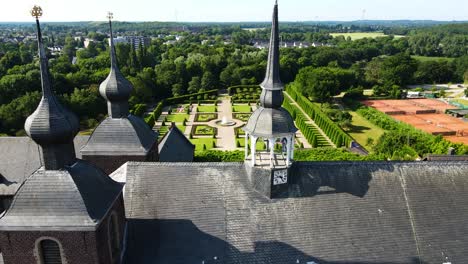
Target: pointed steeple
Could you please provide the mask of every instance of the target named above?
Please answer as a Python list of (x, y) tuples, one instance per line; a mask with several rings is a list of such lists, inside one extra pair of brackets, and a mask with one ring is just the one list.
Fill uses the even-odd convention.
[(263, 90), (260, 98), (260, 102), (263, 107), (268, 108), (277, 108), (281, 106), (284, 99), (282, 91), (284, 86), (280, 79), (280, 71), (279, 36), (278, 13), (278, 5), (276, 0), (273, 13), (271, 34), (267, 67), (266, 73), (264, 81), (260, 85)]
[(264, 80), (262, 84), (261, 83), (262, 88), (272, 90), (283, 89), (283, 85), (280, 79), (280, 66), (279, 43), (279, 36), (278, 13), (278, 5), (276, 1), (274, 8), (273, 14), (271, 34), (268, 59), (266, 75)]
[[(283, 91), (283, 85), (280, 79), (280, 68), (279, 39), (278, 16), (278, 4), (275, 2), (273, 17), (270, 45), (266, 75), (265, 79), (261, 85), (262, 91), (260, 98), (261, 105), (252, 114), (243, 130), (247, 133), (246, 141), (250, 137), (251, 141), (250, 146), (254, 146), (251, 152), (252, 164), (255, 166), (256, 141), (260, 138), (267, 139), (271, 145), (269, 150), (273, 150), (276, 140), (280, 139), (282, 141), (287, 140), (288, 148), (288, 153), (286, 161), (288, 167), (292, 158), (291, 154), (294, 146), (291, 143), (297, 130), (292, 117), (285, 109), (281, 107), (284, 100)], [(250, 150), (246, 149), (246, 159), (248, 156)], [(274, 156), (272, 151), (270, 155), (272, 161)], [(248, 141), (244, 146), (249, 146)]]
[(43, 96), (38, 107), (32, 115), (28, 117), (25, 123), (25, 132), (41, 147), (43, 154), (43, 164), (46, 170), (57, 170), (62, 169), (67, 165), (71, 165), (76, 159), (73, 143), (73, 139), (79, 131), (79, 123), (77, 117), (61, 105), (52, 91), (47, 60), (43, 43), (39, 20), (42, 15), (42, 9), (35, 5), (31, 12), (32, 16), (36, 18), (37, 35)]
[(108, 115), (112, 118), (124, 118), (129, 115), (129, 111), (128, 100), (133, 89), (132, 84), (123, 76), (118, 67), (116, 57), (114, 43), (113, 38), (112, 25), (113, 13), (109, 12), (107, 18), (109, 19), (110, 37), (110, 46), (111, 68), (110, 73), (107, 78), (100, 86), (99, 90), (102, 97), (107, 100), (108, 108)]

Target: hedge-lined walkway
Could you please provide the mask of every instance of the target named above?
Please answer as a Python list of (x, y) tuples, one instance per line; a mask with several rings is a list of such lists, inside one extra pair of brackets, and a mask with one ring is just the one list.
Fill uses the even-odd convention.
[[(307, 120), (306, 123), (315, 127), (317, 132), (319, 132), (327, 141), (331, 146), (336, 147), (336, 146), (330, 139), (323, 131), (319, 126), (317, 126), (315, 122), (311, 118), (287, 92), (284, 92), (284, 93), (289, 99), (296, 108), (300, 110), (303, 115)], [(307, 140), (304, 141), (307, 142)], [(305, 143), (304, 146), (306, 146)]]

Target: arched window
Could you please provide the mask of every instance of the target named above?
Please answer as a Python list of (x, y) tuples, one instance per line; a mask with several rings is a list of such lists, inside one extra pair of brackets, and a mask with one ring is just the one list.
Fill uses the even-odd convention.
[(40, 252), (41, 264), (62, 264), (62, 259), (60, 247), (59, 243), (53, 240), (49, 239), (44, 239), (39, 242), (39, 248)]
[(109, 220), (108, 230), (109, 234), (109, 242), (110, 250), (113, 262), (116, 263), (118, 262), (120, 253), (120, 243), (119, 228), (117, 216), (114, 212), (112, 214)]

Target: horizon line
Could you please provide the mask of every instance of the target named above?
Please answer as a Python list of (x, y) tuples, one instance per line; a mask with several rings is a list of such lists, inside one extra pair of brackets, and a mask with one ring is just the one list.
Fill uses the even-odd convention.
[[(336, 19), (338, 20), (295, 20), (297, 21), (289, 20), (284, 20), (279, 23), (293, 23), (316, 22), (390, 22), (407, 21), (418, 22), (422, 21), (445, 22), (468, 22), (468, 20), (448, 20), (426, 19), (377, 19), (355, 20), (342, 20)], [(241, 21), (169, 21), (147, 20), (116, 20), (112, 22), (142, 23), (151, 23), (155, 22), (166, 23), (271, 23), (271, 21), (266, 20), (264, 21), (258, 20), (247, 21), (249, 20)], [(71, 21), (55, 21), (41, 20), (41, 23), (93, 23), (91, 22), (107, 23), (107, 20), (93, 20)], [(33, 21), (0, 21), (0, 23), (36, 23)]]

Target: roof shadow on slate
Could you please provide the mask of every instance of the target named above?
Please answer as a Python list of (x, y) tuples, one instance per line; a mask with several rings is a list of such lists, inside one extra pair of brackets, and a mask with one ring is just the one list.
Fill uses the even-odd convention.
[(2, 184), (6, 186), (10, 186), (14, 184), (18, 184), (18, 182), (16, 181), (10, 181), (7, 179), (0, 173), (0, 184)]
[(276, 241), (255, 242), (254, 252), (243, 252), (221, 239), (205, 233), (199, 229), (189, 220), (155, 220), (131, 219), (128, 223), (129, 230), (128, 245), (127, 251), (124, 260), (124, 264), (152, 263), (167, 264), (183, 264), (187, 263), (212, 264), (237, 263), (248, 264), (283, 264), (287, 263), (320, 264), (428, 264), (417, 257), (415, 257), (404, 263), (388, 262), (329, 261), (310, 256), (295, 248), (285, 243)]
[(377, 170), (394, 171), (395, 169), (392, 163), (382, 163), (382, 166), (369, 166), (370, 169), (362, 170), (362, 163), (356, 163), (357, 167), (349, 166), (349, 161), (347, 166), (342, 166), (343, 170), (338, 167), (341, 165), (334, 163), (338, 168), (330, 170), (330, 162), (299, 162), (294, 164), (292, 168), (290, 185), (287, 192), (279, 195), (278, 198), (300, 198), (313, 197), (317, 195), (321, 195), (343, 193), (347, 193), (357, 197), (363, 198), (369, 190), (369, 185), (372, 180), (373, 168)]

